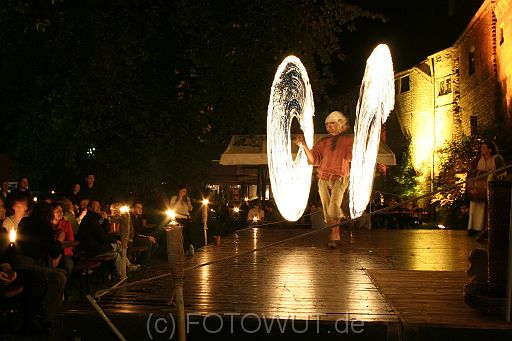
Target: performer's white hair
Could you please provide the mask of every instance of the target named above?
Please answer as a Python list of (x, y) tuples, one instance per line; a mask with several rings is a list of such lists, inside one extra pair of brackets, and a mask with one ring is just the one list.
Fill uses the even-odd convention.
[(349, 121), (345, 115), (342, 112), (338, 111), (333, 111), (326, 117), (325, 122), (325, 123), (332, 122), (338, 123), (340, 128), (344, 128), (344, 126), (347, 130), (349, 127)]

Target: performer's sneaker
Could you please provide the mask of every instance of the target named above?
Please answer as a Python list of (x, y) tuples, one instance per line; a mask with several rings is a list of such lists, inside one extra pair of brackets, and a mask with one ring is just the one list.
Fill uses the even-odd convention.
[(327, 245), (329, 247), (327, 248), (335, 249), (339, 248), (340, 244), (340, 240), (332, 240), (330, 241), (329, 241)]

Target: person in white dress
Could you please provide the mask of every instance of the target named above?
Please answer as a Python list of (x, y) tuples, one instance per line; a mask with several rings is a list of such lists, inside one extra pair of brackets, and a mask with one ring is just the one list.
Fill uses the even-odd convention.
[(487, 201), (487, 181), (496, 178), (504, 178), (507, 172), (500, 172), (496, 177), (496, 173), (489, 173), (489, 176), (476, 180), (471, 180), (471, 178), (481, 175), (490, 171), (495, 171), (505, 165), (503, 157), (498, 154), (498, 149), (495, 143), (489, 140), (485, 140), (481, 143), (480, 154), (473, 159), (471, 163), (471, 168), (468, 174), (468, 195), (470, 200), (468, 228), (468, 234), (472, 235), (484, 231), (486, 227)]

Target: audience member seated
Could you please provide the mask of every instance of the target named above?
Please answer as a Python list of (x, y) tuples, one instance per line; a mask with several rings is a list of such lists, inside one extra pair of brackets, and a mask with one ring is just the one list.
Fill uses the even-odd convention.
[[(53, 214), (51, 219), (51, 223), (55, 238), (60, 242), (70, 241), (74, 241), (74, 235), (71, 224), (70, 222), (64, 219), (63, 210), (61, 204), (52, 204), (52, 210)], [(73, 247), (67, 247), (63, 249), (62, 257), (59, 263), (55, 264), (59, 267), (62, 268), (66, 271), (68, 278), (71, 276), (73, 269), (74, 264), (73, 259)]]
[(284, 220), (282, 216), (281, 216), (274, 203), (269, 201), (265, 206), (264, 209), (264, 217), (265, 221), (272, 222), (276, 222)]
[(64, 219), (70, 222), (73, 233), (75, 235), (78, 233), (79, 225), (78, 221), (75, 215), (74, 208), (74, 207), (71, 200), (67, 198), (62, 198), (59, 202), (60, 204), (63, 209), (63, 213)]
[(152, 253), (157, 249), (158, 245), (156, 239), (153, 234), (152, 227), (148, 226), (147, 220), (143, 212), (143, 206), (141, 202), (135, 201), (132, 206), (130, 216), (131, 221), (132, 225), (132, 237), (129, 239), (133, 240), (133, 246), (142, 246), (146, 247), (146, 251), (142, 252), (140, 259), (140, 264), (147, 264)]
[(17, 276), (16, 272), (12, 269), (9, 257), (8, 252), (9, 243), (8, 234), (5, 228), (0, 228), (0, 289), (2, 290), (16, 280)]
[(7, 234), (11, 232), (11, 230), (17, 231), (20, 221), (27, 215), (28, 205), (27, 198), (22, 195), (17, 197), (12, 198), (12, 210), (13, 214), (5, 218), (2, 224), (2, 226), (7, 230)]
[[(16, 252), (12, 266), (23, 280), (24, 292), (25, 321), (28, 328), (36, 332), (52, 333), (55, 314), (62, 301), (66, 279), (66, 274), (64, 270), (50, 267), (50, 263), (56, 262), (61, 256), (62, 248), (60, 242), (54, 238), (50, 220), (52, 216), (52, 210), (50, 205), (44, 202), (36, 204), (30, 216), (25, 217), (20, 221), (17, 233)], [(43, 314), (38, 315), (39, 311)]]
[(249, 209), (247, 217), (247, 221), (251, 224), (258, 224), (265, 220), (265, 213), (259, 201), (259, 200), (254, 203), (252, 208)]
[[(115, 268), (116, 276), (120, 277), (122, 273), (121, 241), (114, 235), (110, 235), (102, 226), (103, 220), (100, 203), (96, 201), (91, 201), (88, 205), (88, 209), (86, 214), (80, 224), (79, 232), (77, 239), (81, 241), (80, 248), (90, 257), (104, 255), (115, 255)], [(130, 271), (137, 271), (141, 266), (133, 265), (127, 260), (127, 266)]]
[(4, 219), (5, 221), (7, 211), (6, 208), (6, 203), (4, 198), (0, 196), (0, 228), (3, 224)]
[(88, 209), (87, 208), (90, 201), (88, 198), (81, 198), (79, 202), (78, 213), (76, 216), (78, 224), (80, 225), (81, 222), (84, 217), (87, 213)]

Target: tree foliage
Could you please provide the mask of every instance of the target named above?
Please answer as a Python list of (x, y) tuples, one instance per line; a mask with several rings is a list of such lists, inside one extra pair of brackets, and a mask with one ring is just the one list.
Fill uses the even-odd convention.
[(264, 129), (270, 87), (276, 67), (286, 55), (294, 54), (300, 57), (307, 68), (317, 101), (324, 101), (327, 88), (335, 82), (330, 66), (343, 58), (341, 34), (355, 29), (356, 20), (363, 17), (382, 18), (357, 7), (337, 0), (256, 0), (199, 0), (195, 1), (129, 0), (37, 1), (7, 0), (0, 10), (0, 66), (2, 73), (0, 108), (4, 118), (0, 151), (9, 154), (19, 165), (21, 173), (28, 174), (37, 186), (69, 186), (72, 176), (82, 176), (89, 170), (96, 172), (99, 183), (111, 192), (139, 191), (144, 188), (155, 188), (163, 183), (199, 182), (211, 159), (217, 157), (233, 133), (261, 133)]

